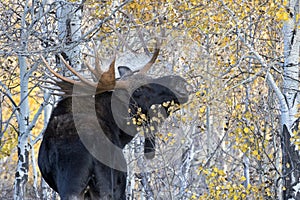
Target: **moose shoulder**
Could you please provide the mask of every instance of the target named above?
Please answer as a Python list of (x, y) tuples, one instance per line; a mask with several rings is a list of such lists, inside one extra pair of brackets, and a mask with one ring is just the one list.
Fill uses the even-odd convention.
[[(177, 104), (181, 104), (187, 102), (189, 93), (187, 88), (188, 86), (187, 82), (179, 76), (166, 76), (154, 79), (140, 73), (134, 74), (128, 67), (119, 67), (119, 71), (122, 77), (118, 80), (113, 80), (109, 80), (110, 75), (105, 72), (100, 72), (100, 68), (96, 66), (94, 72), (102, 77), (95, 87), (96, 94), (92, 95), (84, 94), (67, 97), (58, 102), (52, 113), (42, 141), (39, 153), (38, 162), (43, 177), (50, 187), (57, 191), (62, 199), (126, 199), (125, 195), (126, 179), (126, 172), (119, 169), (126, 169), (126, 162), (122, 151), (115, 151), (115, 149), (123, 149), (125, 145), (129, 143), (137, 133), (136, 127), (132, 125), (127, 126), (133, 117), (141, 113), (145, 115), (143, 125), (149, 124), (151, 119), (150, 111), (152, 105), (161, 104), (168, 101), (173, 101)], [(155, 139), (153, 134), (146, 135), (145, 142), (145, 156), (151, 159), (154, 155), (155, 147)], [(76, 87), (76, 83), (81, 89), (85, 88), (84, 81), (77, 82), (65, 80), (58, 76), (63, 82), (56, 82), (59, 87), (65, 92), (70, 90), (69, 86)], [(107, 157), (107, 159), (112, 161), (111, 165), (103, 162), (90, 152), (99, 152)], [(114, 85), (115, 89), (111, 88), (103, 83), (103, 78)], [(82, 136), (88, 138), (91, 145), (87, 146), (82, 140)], [(155, 59), (152, 59), (144, 68), (149, 68), (153, 63)], [(164, 106), (165, 114), (169, 116), (168, 106)], [(114, 61), (109, 70), (111, 74), (114, 67)], [(107, 145), (109, 142), (119, 148), (111, 148), (112, 145)], [(87, 87), (92, 86), (89, 82)]]

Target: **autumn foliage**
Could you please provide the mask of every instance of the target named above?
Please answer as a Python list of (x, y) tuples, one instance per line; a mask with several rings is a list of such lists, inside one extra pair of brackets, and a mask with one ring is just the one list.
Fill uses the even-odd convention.
[[(270, 85), (268, 76), (272, 76), (275, 84), (281, 89), (283, 82), (284, 48), (283, 25), (291, 18), (288, 7), (288, 1), (247, 1), (237, 0), (193, 1), (171, 0), (153, 1), (104, 1), (86, 0), (83, 5), (82, 30), (84, 37), (80, 43), (84, 46), (92, 47), (88, 42), (92, 40), (100, 44), (99, 53), (105, 58), (110, 57), (116, 52), (152, 52), (155, 37), (159, 37), (163, 40), (162, 51), (151, 74), (155, 76), (162, 74), (179, 74), (185, 77), (193, 87), (193, 93), (188, 104), (181, 107), (179, 111), (171, 111), (173, 116), (165, 121), (158, 133), (158, 156), (152, 161), (147, 161), (140, 157), (141, 149), (133, 144), (134, 153), (127, 157), (131, 163), (129, 167), (132, 171), (129, 175), (131, 186), (127, 191), (137, 199), (143, 196), (152, 195), (157, 198), (171, 199), (277, 199), (286, 189), (282, 183), (282, 140), (280, 118), (280, 102), (276, 93)], [(2, 126), (0, 152), (1, 177), (7, 177), (0, 184), (0, 189), (11, 190), (14, 166), (16, 162), (16, 151), (18, 131), (18, 122), (14, 114), (22, 101), (19, 94), (20, 87), (17, 51), (9, 38), (4, 32), (11, 32), (13, 37), (20, 42), (19, 33), (14, 31), (25, 27), (16, 19), (14, 24), (9, 24), (6, 30), (0, 29), (0, 59), (1, 67), (0, 88), (3, 95), (1, 100), (2, 110)], [(33, 120), (35, 114), (43, 102), (43, 89), (39, 87), (40, 78), (45, 76), (43, 65), (39, 64), (38, 70), (30, 79), (29, 89), (30, 117), (29, 121)], [(37, 33), (42, 22), (30, 37), (34, 42), (30, 44), (27, 63), (31, 66), (38, 61), (38, 55), (46, 51), (38, 41), (40, 37)], [(10, 8), (7, 1), (0, 3), (0, 14), (7, 17), (9, 11), (24, 12), (24, 8), (37, 5), (12, 3)], [(44, 127), (42, 114), (33, 129), (29, 142), (36, 141), (31, 148), (37, 150), (39, 143), (37, 139)], [(45, 26), (56, 26), (54, 17), (50, 12), (44, 15), (48, 20)], [(290, 141), (299, 147), (299, 137), (296, 129)], [(29, 185), (33, 184), (33, 166), (30, 165)], [(145, 116), (141, 113), (132, 123), (141, 123)], [(34, 20), (29, 13), (25, 19), (29, 21)], [(115, 9), (124, 2), (126, 3), (111, 15)], [(294, 16), (295, 21), (299, 22), (299, 13)], [(53, 47), (64, 48), (57, 43), (53, 43)], [(141, 177), (147, 177), (147, 185)], [(9, 51), (1, 51), (1, 47), (5, 48)], [(133, 174), (139, 172), (142, 176)], [(52, 36), (53, 32), (47, 36)]]

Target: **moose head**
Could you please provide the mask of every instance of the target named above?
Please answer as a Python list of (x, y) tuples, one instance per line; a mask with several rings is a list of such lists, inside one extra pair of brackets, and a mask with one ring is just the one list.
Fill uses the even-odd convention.
[[(134, 72), (125, 66), (118, 67), (121, 78), (115, 79), (115, 59), (110, 65), (108, 71), (103, 72), (99, 63), (99, 56), (95, 52), (95, 68), (86, 63), (96, 81), (90, 81), (77, 72), (60, 56), (65, 65), (74, 75), (78, 77), (79, 81), (72, 80), (59, 74), (52, 69), (42, 56), (42, 59), (50, 72), (59, 79), (53, 82), (67, 96), (58, 102), (52, 113), (42, 141), (39, 153), (38, 162), (42, 175), (51, 188), (58, 192), (62, 199), (125, 199), (126, 175), (126, 162), (122, 150), (133, 138), (137, 133), (136, 125), (146, 128), (151, 123), (155, 127), (159, 124), (152, 121), (153, 105), (162, 105), (167, 102), (174, 102), (163, 106), (165, 118), (170, 114), (169, 108), (174, 104), (182, 104), (188, 101), (189, 93), (188, 89), (189, 85), (182, 77), (173, 75), (156, 78), (152, 78), (145, 75), (155, 61), (159, 53), (159, 48), (156, 48), (150, 61), (138, 72)], [(155, 134), (147, 129), (145, 136), (144, 153), (147, 158), (153, 158), (155, 150)]]

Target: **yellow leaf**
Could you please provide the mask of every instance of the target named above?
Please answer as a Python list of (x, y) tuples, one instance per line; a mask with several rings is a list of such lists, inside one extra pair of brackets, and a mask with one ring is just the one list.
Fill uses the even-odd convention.
[(244, 177), (243, 175), (240, 179), (241, 181), (245, 181), (246, 179), (245, 175)]
[(201, 91), (198, 91), (195, 93), (197, 97), (202, 96), (201, 93)]
[(250, 132), (250, 129), (247, 127), (244, 128), (244, 133), (246, 133), (246, 134)]
[(197, 199), (196, 195), (194, 193), (191, 197), (191, 199)]
[(286, 189), (286, 187), (283, 186), (282, 189), (284, 192)]
[(170, 104), (170, 102), (165, 102), (162, 104), (164, 107), (168, 107)]
[(146, 115), (144, 114), (142, 114), (140, 115), (141, 119), (146, 120)]
[(255, 150), (251, 153), (253, 153), (253, 155), (257, 156), (258, 155), (258, 151), (256, 150)]
[(277, 20), (280, 21), (285, 21), (289, 19), (289, 15), (287, 11), (283, 8), (281, 8), (276, 14)]
[(170, 132), (169, 131), (167, 135), (170, 137), (174, 136), (172, 135), (174, 134)]
[(206, 109), (205, 105), (204, 107), (203, 105), (199, 110), (200, 113), (204, 113)]

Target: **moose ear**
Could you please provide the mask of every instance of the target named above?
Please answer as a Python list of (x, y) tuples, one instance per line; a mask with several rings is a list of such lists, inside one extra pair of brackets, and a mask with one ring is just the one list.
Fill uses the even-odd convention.
[(118, 69), (119, 73), (121, 77), (129, 76), (133, 74), (133, 71), (129, 68), (126, 66), (119, 66)]

